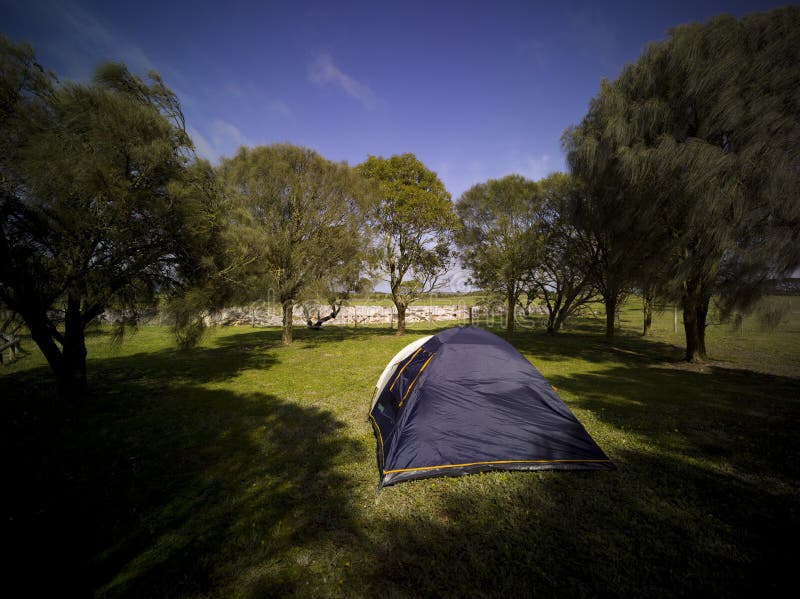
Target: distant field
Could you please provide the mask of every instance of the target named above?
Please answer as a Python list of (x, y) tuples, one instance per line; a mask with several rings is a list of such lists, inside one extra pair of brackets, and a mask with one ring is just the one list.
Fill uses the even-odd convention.
[(375, 381), (389, 358), (409, 341), (439, 328), (413, 324), (411, 334), (398, 339), (386, 328), (296, 330), (296, 344), (283, 349), (278, 329), (229, 328), (213, 330), (195, 351), (179, 352), (165, 329), (147, 326), (118, 346), (103, 329), (89, 338), (92, 397), (77, 411), (58, 421), (46, 417), (52, 380), (40, 354), (24, 339), (28, 354), (14, 365), (0, 366), (0, 387), (6, 412), (3, 435), (9, 445), (7, 543), (26, 567), (27, 596), (50, 584), (105, 596), (305, 596), (340, 597), (411, 596), (774, 596), (793, 577), (795, 536), (800, 522), (800, 298), (776, 298), (787, 314), (773, 333), (758, 328), (756, 316), (745, 320), (742, 333), (718, 324), (709, 330), (710, 363), (698, 366), (680, 363), (682, 332), (673, 332), (672, 310), (656, 315), (652, 337), (642, 339), (640, 308), (632, 301), (622, 313), (622, 330), (612, 343), (602, 339), (603, 314), (576, 320), (565, 332), (550, 337), (539, 328), (521, 331), (511, 341), (544, 374), (618, 468), (615, 472), (492, 473), (405, 483), (376, 492), (375, 440), (365, 416)]

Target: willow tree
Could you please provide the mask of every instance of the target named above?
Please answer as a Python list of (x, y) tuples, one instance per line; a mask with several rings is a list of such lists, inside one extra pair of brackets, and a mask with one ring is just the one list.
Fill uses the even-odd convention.
[[(253, 256), (249, 275), (256, 294), (275, 297), (281, 306), (283, 325), (282, 339), (284, 346), (292, 343), (293, 308), (306, 289), (323, 279), (335, 278), (335, 272), (350, 273), (362, 256), (361, 247), (363, 236), (359, 228), (361, 211), (358, 188), (354, 174), (346, 164), (331, 162), (310, 149), (285, 144), (240, 149), (235, 156), (222, 162), (218, 172), (225, 195), (236, 209), (238, 220), (235, 225), (244, 245), (248, 245)], [(340, 277), (340, 282), (354, 279), (349, 275)]]
[(372, 186), (373, 199), (366, 212), (367, 222), (374, 233), (373, 260), (379, 271), (385, 275), (398, 315), (398, 336), (405, 332), (407, 306), (438, 287), (451, 262), (450, 242), (456, 221), (450, 196), (436, 174), (428, 169), (412, 154), (407, 153), (387, 158), (371, 156), (356, 169)]
[(514, 311), (521, 292), (526, 289), (529, 275), (540, 260), (541, 239), (538, 218), (540, 200), (537, 184), (519, 175), (509, 175), (503, 178), (475, 185), (464, 193), (456, 204), (456, 210), (461, 224), (457, 237), (464, 265), (471, 273), (474, 284), (483, 289), (503, 296), (506, 302), (506, 330), (509, 335), (514, 332), (515, 324)]
[(197, 344), (206, 328), (204, 316), (243, 296), (240, 286), (247, 267), (253, 261), (252, 253), (242, 243), (227, 217), (232, 207), (223, 194), (214, 169), (207, 160), (194, 159), (188, 166), (182, 177), (171, 184), (170, 189), (173, 203), (183, 207), (192, 217), (183, 219), (178, 233), (181, 239), (175, 258), (180, 264), (180, 277), (171, 293), (162, 299), (167, 301), (162, 307), (171, 322), (173, 332), (180, 347), (187, 349)]
[(99, 68), (91, 85), (60, 84), (37, 64), (30, 46), (15, 46), (0, 36), (0, 293), (0, 301), (21, 316), (55, 375), (60, 399), (79, 399), (87, 390), (85, 327), (111, 306), (130, 313), (185, 281), (188, 254), (193, 251), (187, 232), (200, 230), (189, 222), (196, 216), (194, 202), (178, 200), (174, 191), (185, 175), (191, 148), (177, 98), (154, 72), (147, 82), (129, 73), (123, 65), (109, 64)]
[(648, 261), (647, 268), (659, 269), (665, 296), (680, 300), (683, 310), (687, 361), (702, 360), (706, 354), (705, 336), (711, 299), (717, 293), (724, 311), (748, 306), (770, 278), (793, 269), (800, 261), (800, 207), (796, 191), (799, 187), (800, 107), (800, 8), (790, 7), (737, 19), (724, 15), (707, 23), (682, 26), (671, 31), (666, 41), (651, 45), (635, 63), (626, 67), (614, 83), (604, 83), (584, 122), (571, 132), (570, 162), (599, 194), (613, 187), (627, 199), (624, 214), (657, 245), (661, 260)]
[(583, 188), (575, 178), (565, 173), (554, 173), (538, 181), (540, 202), (536, 212), (537, 228), (541, 249), (527, 277), (528, 295), (541, 298), (548, 312), (547, 331), (552, 334), (560, 330), (566, 320), (598, 295), (594, 269), (598, 266), (594, 262), (597, 257), (596, 246), (588, 243), (575, 223), (575, 207), (583, 198)]
[(606, 338), (613, 338), (618, 309), (625, 300), (636, 279), (637, 259), (650, 244), (639, 221), (644, 219), (637, 208), (637, 199), (619, 178), (618, 159), (604, 137), (608, 125), (606, 113), (609, 86), (604, 83), (598, 96), (592, 100), (589, 112), (580, 125), (567, 130), (562, 138), (572, 173), (584, 182), (581, 192), (575, 196), (572, 217), (575, 228), (575, 243), (586, 257), (585, 266), (591, 282), (603, 299), (606, 318)]

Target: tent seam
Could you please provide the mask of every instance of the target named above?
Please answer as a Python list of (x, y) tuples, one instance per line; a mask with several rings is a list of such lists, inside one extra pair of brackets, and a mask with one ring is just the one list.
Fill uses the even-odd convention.
[(529, 463), (606, 463), (612, 461), (609, 459), (568, 459), (564, 460), (506, 460), (477, 462), (458, 464), (454, 464), (409, 468), (389, 470), (384, 470), (383, 473), (386, 474), (404, 472), (419, 471), (440, 469), (464, 467), (479, 465), (506, 464)]
[(385, 460), (385, 455), (384, 444), (379, 426), (373, 415), (370, 412), (368, 415), (372, 422), (377, 433), (378, 438), (380, 442), (381, 456), (381, 470), (382, 476), (384, 472)]

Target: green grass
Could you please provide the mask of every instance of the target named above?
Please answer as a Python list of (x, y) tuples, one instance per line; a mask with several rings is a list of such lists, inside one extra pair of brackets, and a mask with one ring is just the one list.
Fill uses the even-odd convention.
[(195, 351), (179, 352), (165, 330), (147, 326), (118, 346), (101, 330), (89, 337), (91, 397), (78, 410), (54, 418), (50, 406), (52, 380), (40, 354), (32, 350), (15, 364), (0, 367), (7, 462), (7, 546), (15, 549), (17, 573), (26, 575), (27, 596), (49, 586), (105, 596), (533, 596), (770, 596), (793, 576), (795, 538), (800, 518), (800, 474), (797, 435), (800, 412), (800, 299), (789, 298), (790, 320), (770, 334), (745, 321), (744, 335), (720, 325), (709, 330), (710, 363), (696, 367), (681, 364), (681, 334), (672, 332), (672, 311), (657, 316), (652, 338), (639, 337), (639, 311), (633, 302), (624, 312), (619, 338), (605, 342), (600, 319), (582, 319), (554, 338), (538, 330), (520, 332), (512, 341), (558, 389), (562, 398), (618, 466), (615, 472), (499, 472), (405, 483), (376, 492), (375, 440), (365, 417), (374, 383), (389, 357), (417, 336), (436, 331), (420, 325), (402, 339), (381, 328), (297, 330), (294, 346), (282, 348), (278, 329), (215, 329)]

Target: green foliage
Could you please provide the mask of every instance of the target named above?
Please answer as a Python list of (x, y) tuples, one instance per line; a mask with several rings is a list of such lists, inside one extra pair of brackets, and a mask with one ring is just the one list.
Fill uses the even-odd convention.
[(552, 333), (558, 331), (569, 317), (575, 314), (586, 304), (596, 298), (597, 286), (593, 277), (597, 268), (597, 248), (587, 240), (586, 234), (575, 225), (575, 212), (584, 199), (585, 190), (577, 179), (564, 173), (555, 173), (538, 182), (541, 201), (538, 217), (542, 248), (539, 258), (531, 269), (528, 278), (527, 297), (529, 302), (536, 297), (541, 297), (548, 312), (547, 330)]
[(529, 278), (530, 273), (542, 259), (542, 240), (539, 218), (541, 200), (537, 184), (519, 175), (510, 175), (500, 179), (478, 184), (467, 190), (458, 201), (456, 208), (460, 223), (457, 239), (462, 252), (462, 261), (472, 274), (472, 282), (480, 288), (499, 295), (507, 301), (507, 326), (510, 333), (514, 328), (514, 307)]
[[(124, 322), (157, 296), (190, 280), (194, 238), (200, 227), (191, 224), (195, 207), (188, 201), (178, 201), (174, 190), (184, 176), (191, 146), (177, 99), (154, 72), (148, 83), (128, 72), (123, 65), (101, 65), (92, 84), (59, 84), (36, 64), (30, 47), (15, 47), (2, 38), (0, 45), (2, 104), (0, 120), (0, 300), (21, 315), (57, 375), (65, 394), (80, 394), (85, 387), (84, 327), (110, 307), (122, 312)], [(63, 329), (55, 314), (63, 314)]]
[(661, 250), (658, 238), (649, 237), (645, 232), (653, 215), (638, 202), (640, 198), (625, 188), (618, 175), (619, 160), (606, 142), (606, 130), (617, 123), (600, 108), (608, 104), (614, 106), (616, 97), (609, 97), (611, 88), (607, 82), (602, 82), (600, 94), (592, 101), (589, 112), (580, 126), (567, 129), (562, 140), (572, 172), (584, 185), (574, 199), (573, 220), (575, 227), (575, 242), (581, 246), (582, 253), (588, 257), (586, 264), (591, 283), (603, 298), (607, 315), (606, 336), (613, 337), (615, 329), (615, 313), (642, 272), (649, 268), (647, 260)]
[[(655, 270), (662, 295), (682, 300), (687, 328), (687, 360), (705, 353), (705, 321), (711, 296), (718, 291), (727, 311), (748, 306), (769, 277), (792, 270), (800, 261), (800, 205), (797, 200), (800, 97), (796, 94), (800, 84), (800, 9), (789, 7), (743, 18), (719, 17), (706, 24), (695, 24), (674, 28), (666, 41), (651, 45), (635, 63), (627, 66), (615, 82), (604, 82), (581, 125), (565, 133), (571, 168), (588, 182), (590, 199), (600, 206), (599, 232), (629, 230), (658, 250), (654, 252), (625, 252), (633, 258), (623, 261), (635, 269)], [(619, 214), (622, 222), (614, 225), (609, 216)]]
[(218, 170), (225, 195), (235, 208), (233, 230), (249, 254), (249, 286), (262, 298), (272, 292), (284, 309), (284, 343), (291, 343), (291, 312), (293, 304), (308, 293), (343, 294), (357, 285), (363, 253), (363, 235), (359, 228), (363, 197), (353, 172), (346, 165), (330, 162), (312, 150), (290, 145), (275, 145), (248, 149), (242, 147), (234, 157), (223, 161)]
[(357, 172), (371, 184), (372, 200), (366, 210), (366, 221), (373, 231), (375, 238), (372, 254), (373, 265), (386, 276), (399, 317), (398, 332), (402, 333), (405, 325), (404, 315), (407, 305), (439, 286), (441, 276), (446, 273), (451, 261), (450, 241), (456, 220), (450, 196), (435, 173), (429, 170), (412, 154), (407, 153), (387, 158), (371, 156), (357, 168)]
[(171, 322), (175, 335), (182, 347), (187, 348), (199, 342), (204, 332), (204, 316), (217, 310), (243, 296), (244, 273), (252, 258), (242, 244), (229, 219), (232, 208), (231, 203), (222, 192), (220, 183), (214, 170), (206, 160), (196, 159), (185, 170), (180, 178), (170, 182), (168, 191), (174, 199), (174, 208), (179, 214), (180, 225), (175, 229), (176, 245), (180, 249), (179, 260), (181, 277), (178, 286), (165, 298), (161, 308)]

